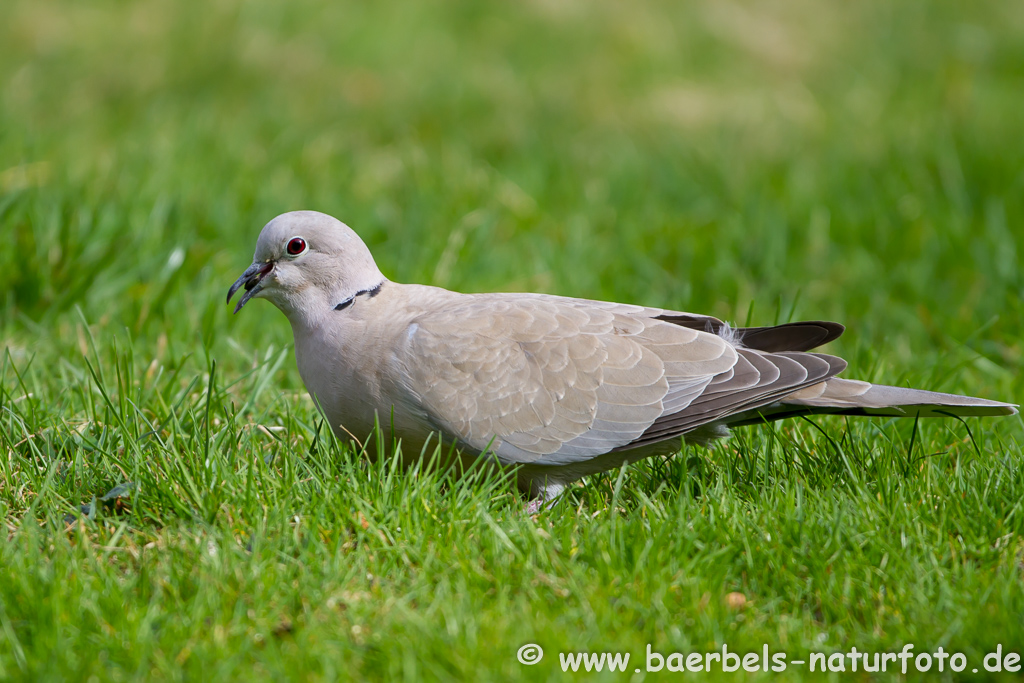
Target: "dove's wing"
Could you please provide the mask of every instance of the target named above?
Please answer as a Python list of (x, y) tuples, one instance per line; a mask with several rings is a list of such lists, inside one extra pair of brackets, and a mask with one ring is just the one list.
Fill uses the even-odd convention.
[(433, 424), (475, 450), (491, 450), (507, 462), (555, 465), (582, 461), (604, 453), (671, 438), (737, 409), (758, 405), (834, 374), (839, 368), (816, 354), (777, 355), (737, 349), (723, 337), (657, 319), (658, 310), (540, 295), (470, 295), (442, 308), (423, 312), (409, 326), (395, 358), (403, 367), (407, 391)]

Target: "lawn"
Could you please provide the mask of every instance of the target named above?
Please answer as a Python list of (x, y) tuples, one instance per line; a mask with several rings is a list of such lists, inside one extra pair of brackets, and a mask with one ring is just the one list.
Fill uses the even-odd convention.
[[(0, 13), (0, 680), (655, 680), (688, 674), (646, 671), (648, 647), (659, 653), (783, 652), (790, 661), (850, 652), (962, 653), (967, 669), (906, 676), (984, 679), (987, 652), (1024, 652), (1024, 459), (1021, 418), (926, 421), (823, 418), (741, 429), (727, 442), (587, 479), (551, 509), (530, 518), (506, 477), (399, 470), (329, 436), (298, 378), (287, 320), (264, 301), (233, 317), (223, 296), (249, 262), (261, 226), (280, 212), (307, 207), (336, 215), (361, 234), (390, 278), (469, 291), (539, 291), (713, 314), (742, 325), (825, 318), (845, 323), (848, 333), (826, 349), (850, 360), (849, 377), (1019, 402), (1024, 396), (1024, 288), (1018, 244), (1024, 231), (1024, 4), (1012, 0), (821, 3), (799, 0), (743, 2), (334, 2), (250, 0), (4, 0)], [(626, 672), (563, 672), (559, 653), (631, 653)], [(747, 678), (825, 680), (804, 664)], [(854, 673), (849, 660), (830, 680), (894, 679), (897, 674)], [(531, 642), (544, 648), (540, 663), (521, 665), (516, 652)], [(709, 677), (737, 680), (718, 663)]]

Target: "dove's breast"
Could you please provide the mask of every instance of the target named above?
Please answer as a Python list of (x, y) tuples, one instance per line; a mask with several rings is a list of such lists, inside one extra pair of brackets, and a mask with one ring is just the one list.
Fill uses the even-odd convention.
[(332, 430), (339, 437), (347, 440), (352, 436), (362, 441), (372, 431), (375, 412), (375, 396), (379, 396), (378, 383), (372, 371), (359, 363), (359, 340), (357, 335), (346, 334), (340, 340), (336, 334), (329, 338), (327, 330), (319, 330), (301, 337), (296, 334), (295, 345), (297, 365), (308, 393), (329, 422)]
[(424, 442), (437, 428), (430, 424), (420, 406), (410, 405), (393, 353), (422, 310), (422, 305), (440, 298), (460, 296), (445, 290), (387, 282), (377, 297), (357, 297), (351, 305), (339, 311), (316, 329), (300, 331), (294, 328), (297, 366), (307, 390), (328, 421), (335, 435), (346, 442), (354, 437), (363, 444), (378, 422), (389, 444), (392, 436), (402, 439), (403, 450), (418, 454)]

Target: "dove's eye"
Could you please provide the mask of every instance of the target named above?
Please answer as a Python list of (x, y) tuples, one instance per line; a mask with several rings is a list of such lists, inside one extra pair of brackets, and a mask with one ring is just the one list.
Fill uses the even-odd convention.
[(307, 245), (304, 239), (300, 237), (295, 237), (288, 241), (286, 249), (287, 253), (292, 256), (296, 256), (301, 254), (307, 249)]

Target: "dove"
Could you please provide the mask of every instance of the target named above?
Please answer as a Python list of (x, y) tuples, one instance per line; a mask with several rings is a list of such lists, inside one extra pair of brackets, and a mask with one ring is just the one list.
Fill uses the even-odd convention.
[(429, 444), (448, 444), (468, 460), (484, 458), (515, 468), (518, 488), (534, 502), (548, 503), (581, 477), (619, 467), (642, 458), (679, 452), (683, 441), (705, 445), (728, 435), (731, 428), (798, 416), (821, 414), (875, 416), (1003, 416), (1017, 414), (1017, 405), (978, 398), (870, 383), (838, 376), (848, 365), (842, 358), (814, 351), (845, 332), (839, 323), (814, 321), (738, 329), (714, 317), (643, 306), (529, 293), (460, 293), (437, 287), (393, 282), (382, 275), (369, 249), (351, 228), (331, 216), (313, 211), (280, 214), (261, 229), (252, 263), (230, 287), (227, 300), (243, 289), (235, 314), (254, 298), (267, 299), (285, 314), (292, 327), (297, 366), (306, 389), (337, 437), (352, 440), (381, 429), (387, 444), (397, 439), (406, 458), (425, 453)]

